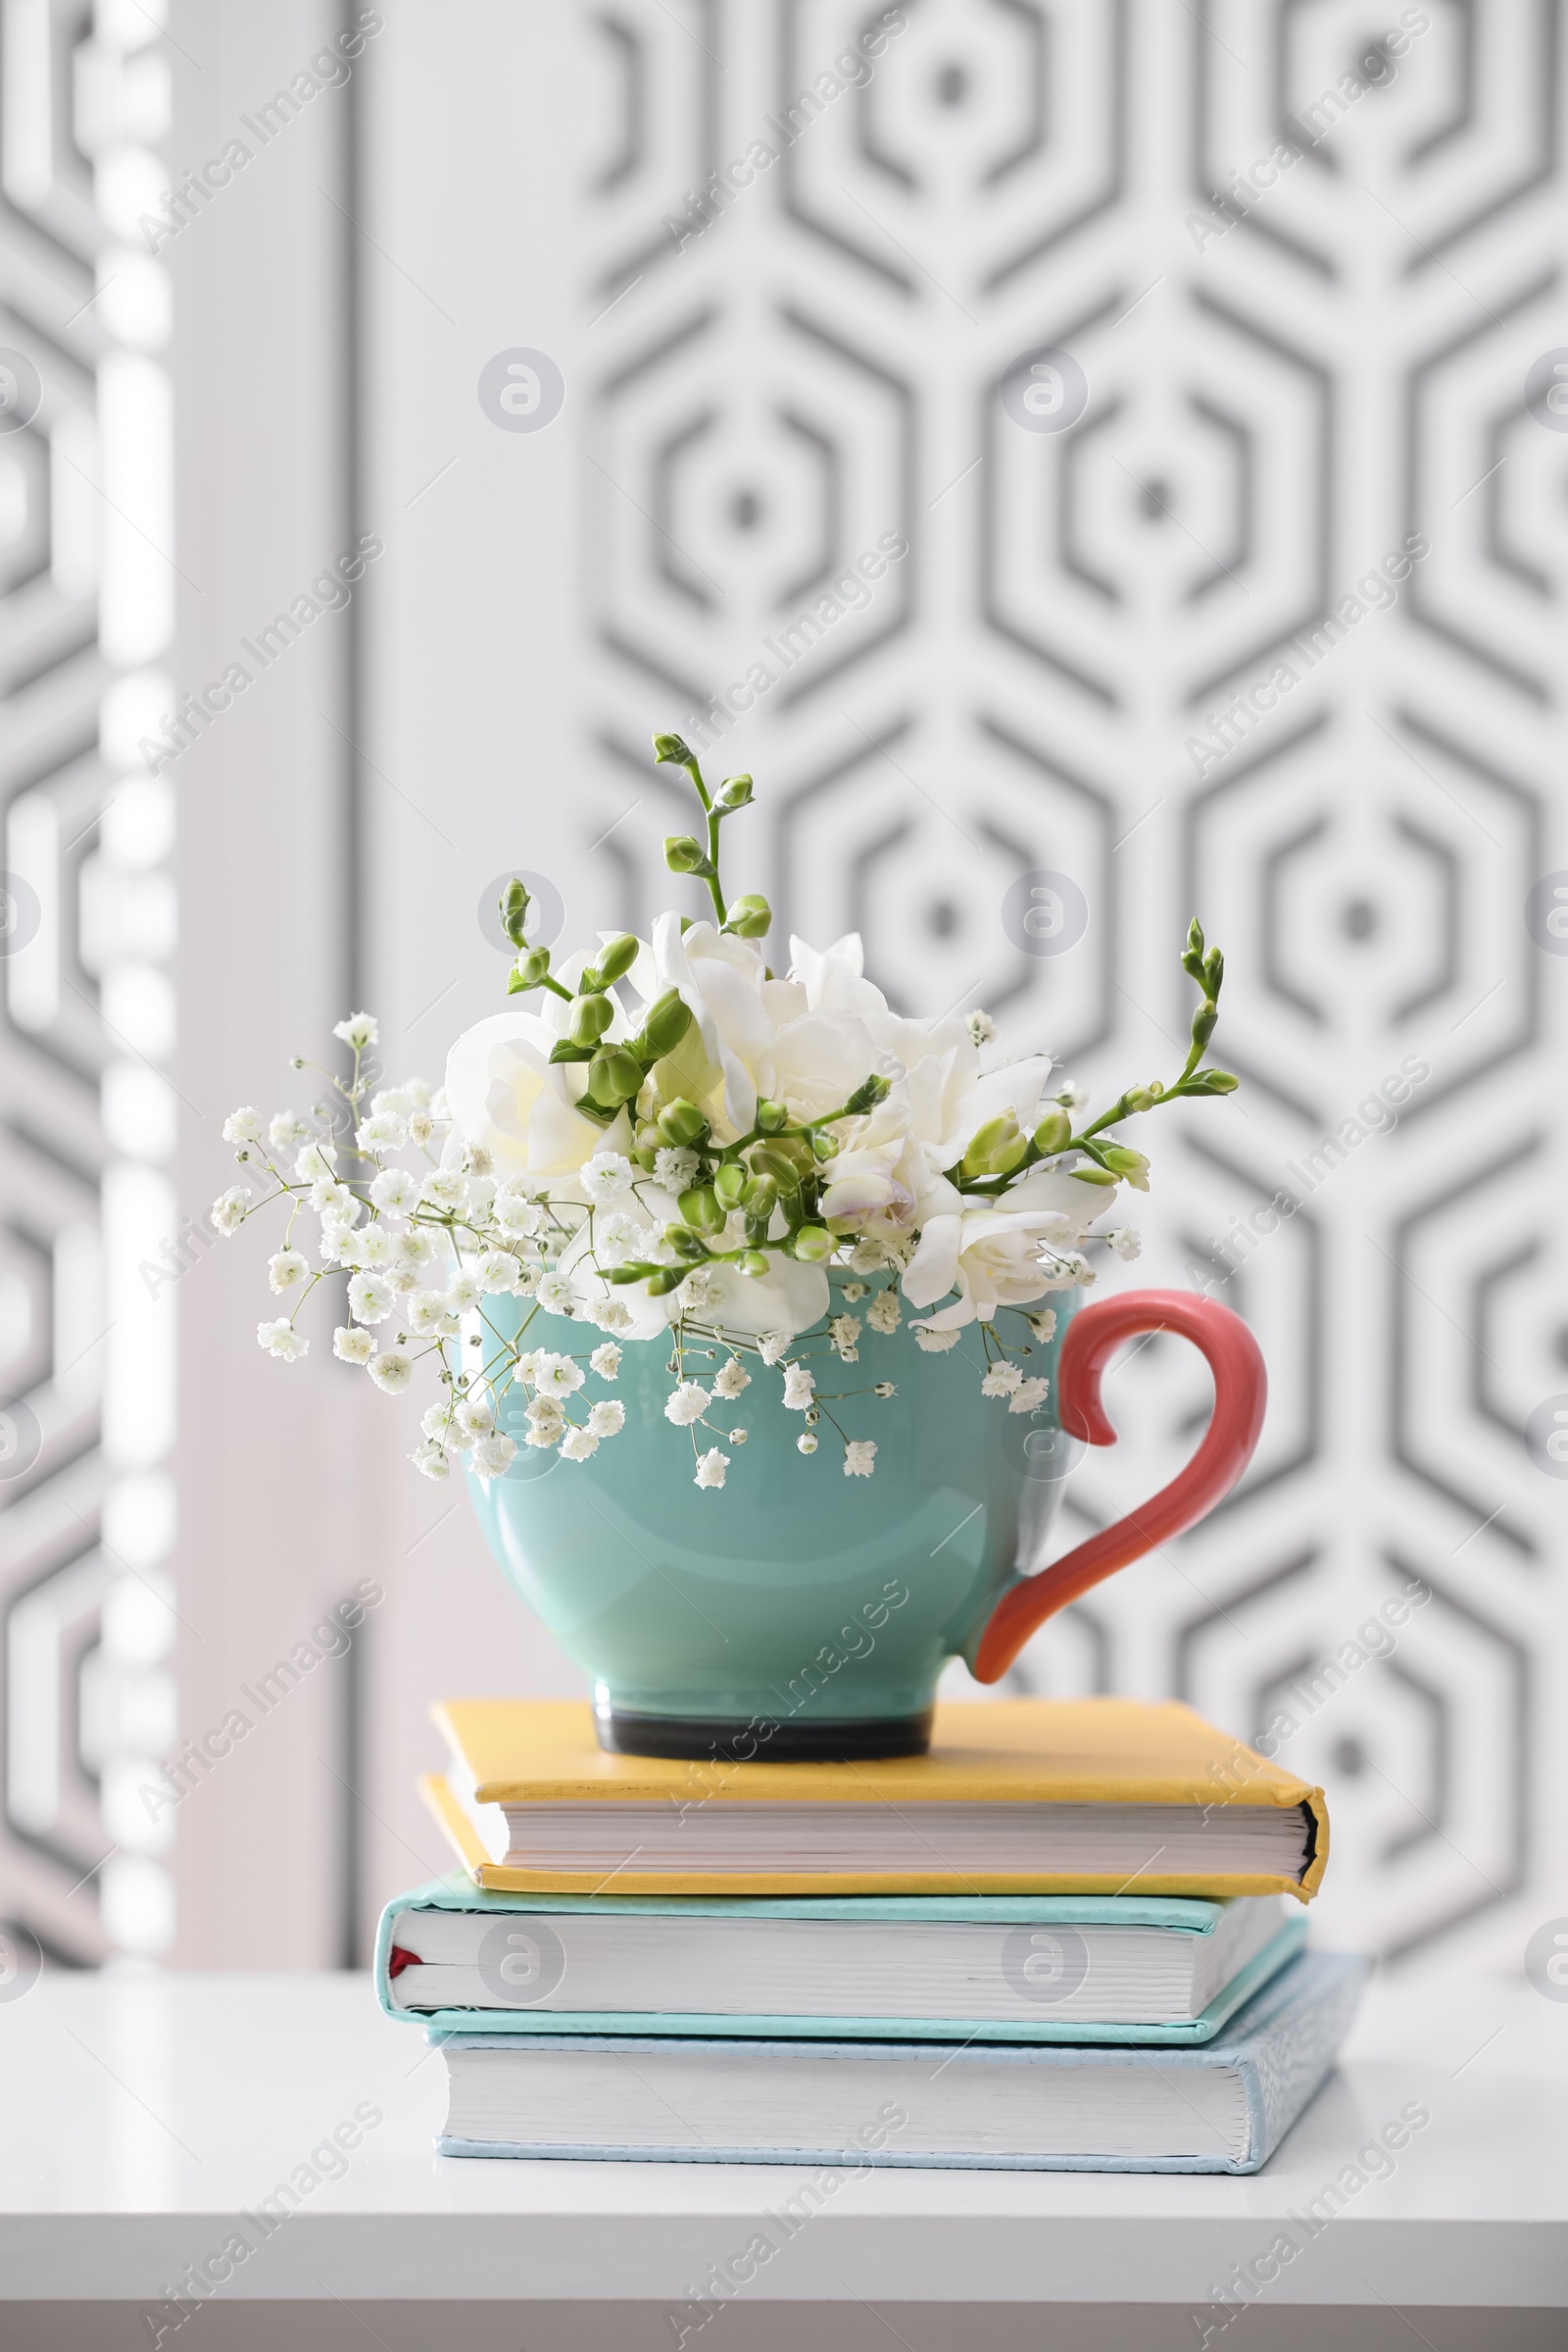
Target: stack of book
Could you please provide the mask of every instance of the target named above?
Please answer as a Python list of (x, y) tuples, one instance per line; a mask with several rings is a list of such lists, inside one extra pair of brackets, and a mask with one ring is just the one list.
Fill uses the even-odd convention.
[(424, 2025), (445, 2055), (451, 2094), (441, 2153), (462, 2156), (1248, 2173), (1263, 2164), (1330, 2071), (1367, 1972), (1364, 1961), (1304, 1951), (1303, 1908), (1324, 1875), (1328, 1831), (1323, 1795), (1181, 1707), (1108, 1699), (942, 1703), (930, 1755), (876, 1763), (666, 1762), (600, 1751), (586, 1703), (467, 1701), (435, 1710), (452, 1751), (448, 1770), (422, 1787), (463, 1866), (386, 1907), (375, 1961), (382, 2007)]

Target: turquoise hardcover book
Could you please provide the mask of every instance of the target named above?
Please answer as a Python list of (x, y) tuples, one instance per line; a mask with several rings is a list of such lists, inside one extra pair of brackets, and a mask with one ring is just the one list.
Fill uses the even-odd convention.
[(1370, 1967), (1356, 1957), (1302, 1953), (1239, 2011), (1224, 2034), (1202, 2047), (1153, 2049), (1109, 2045), (817, 2039), (757, 2040), (495, 2033), (431, 2034), (449, 2068), (449, 2113), (437, 2152), (452, 2157), (917, 2168), (1251, 2174), (1262, 2167), (1331, 2071)]
[(443, 2031), (529, 2036), (591, 2034), (705, 2038), (1203, 2045), (1302, 1948), (1306, 1923), (1272, 1895), (1214, 1900), (1154, 1896), (607, 1896), (481, 1892), (461, 1873), (397, 1897), (383, 1913), (374, 1963), (378, 1996), (385, 2011)]

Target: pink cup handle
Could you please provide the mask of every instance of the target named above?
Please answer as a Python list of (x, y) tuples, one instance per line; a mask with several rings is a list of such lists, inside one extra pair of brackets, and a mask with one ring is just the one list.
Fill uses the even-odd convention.
[(1267, 1382), (1261, 1351), (1247, 1325), (1232, 1310), (1191, 1292), (1145, 1291), (1096, 1302), (1072, 1316), (1058, 1364), (1057, 1419), (1064, 1432), (1098, 1446), (1113, 1444), (1116, 1434), (1101, 1406), (1101, 1375), (1112, 1351), (1126, 1339), (1148, 1332), (1172, 1330), (1194, 1343), (1211, 1365), (1215, 1392), (1212, 1417), (1200, 1447), (1180, 1474), (1140, 1508), (1085, 1542), (1054, 1564), (1004, 1591), (978, 1644), (973, 1672), (981, 1683), (1000, 1679), (1039, 1625), (1099, 1582), (1194, 1525), (1236, 1485), (1256, 1447), (1266, 1407)]

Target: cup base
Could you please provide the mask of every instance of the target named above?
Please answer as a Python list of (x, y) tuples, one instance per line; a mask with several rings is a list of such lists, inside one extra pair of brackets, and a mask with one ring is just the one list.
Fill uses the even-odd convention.
[(760, 1715), (744, 1719), (669, 1716), (601, 1705), (595, 1709), (598, 1742), (605, 1751), (663, 1759), (713, 1762), (801, 1762), (880, 1760), (927, 1753), (934, 1714), (931, 1707), (907, 1716), (878, 1719), (825, 1719), (785, 1722)]

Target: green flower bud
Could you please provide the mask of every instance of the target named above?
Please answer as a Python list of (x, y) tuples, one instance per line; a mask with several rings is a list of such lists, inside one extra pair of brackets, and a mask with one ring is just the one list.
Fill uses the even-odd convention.
[(763, 1099), (758, 1102), (756, 1113), (756, 1124), (763, 1133), (776, 1134), (788, 1121), (788, 1110), (784, 1102)]
[(746, 1184), (743, 1196), (743, 1204), (750, 1217), (765, 1221), (777, 1203), (780, 1189), (771, 1175), (760, 1174), (755, 1176)]
[(1191, 1033), (1194, 1044), (1200, 1048), (1206, 1045), (1217, 1023), (1217, 1008), (1211, 1001), (1206, 1001), (1194, 1011), (1191, 1027)]
[(748, 1188), (748, 1180), (745, 1168), (739, 1162), (729, 1161), (724, 1163), (715, 1171), (712, 1188), (716, 1198), (726, 1211), (739, 1206)]
[(616, 1105), (633, 1099), (641, 1087), (643, 1074), (636, 1057), (623, 1047), (618, 1047), (594, 1054), (589, 1064), (586, 1094), (598, 1102), (607, 1105)]
[(676, 1289), (685, 1276), (685, 1267), (661, 1267), (654, 1272), (647, 1282), (647, 1295), (651, 1297), (664, 1296)]
[(674, 1147), (696, 1147), (706, 1140), (710, 1132), (709, 1121), (697, 1106), (688, 1100), (681, 1098), (666, 1106), (658, 1119), (658, 1132), (662, 1143)]
[(1071, 1170), (1071, 1174), (1076, 1180), (1100, 1187), (1112, 1187), (1119, 1181), (1114, 1174), (1093, 1163), (1087, 1163)]
[(663, 845), (666, 865), (671, 872), (694, 874), (702, 876), (710, 875), (713, 869), (705, 850), (693, 835), (665, 837)]
[(1217, 1000), (1223, 980), (1224, 966), (1223, 953), (1217, 946), (1208, 951), (1203, 963), (1203, 980), (1207, 995), (1212, 1000)]
[(657, 1153), (655, 1150), (639, 1146), (634, 1148), (631, 1156), (634, 1162), (647, 1174), (652, 1174), (656, 1171)]
[(511, 943), (520, 951), (525, 945), (525, 924), (530, 896), (520, 879), (514, 876), (499, 902), (504, 931)]
[(1128, 1147), (1114, 1145), (1103, 1148), (1103, 1158), (1111, 1170), (1135, 1189), (1147, 1192), (1149, 1188), (1148, 1173), (1150, 1163), (1147, 1156)]
[(702, 1234), (713, 1234), (721, 1229), (725, 1220), (725, 1214), (711, 1186), (690, 1188), (680, 1194), (678, 1205), (687, 1226)]
[(1053, 1155), (1064, 1150), (1070, 1138), (1072, 1127), (1070, 1115), (1062, 1108), (1054, 1108), (1045, 1115), (1034, 1132), (1032, 1142), (1037, 1152), (1043, 1156)]
[(809, 1136), (809, 1147), (815, 1161), (824, 1162), (835, 1156), (840, 1149), (839, 1143), (830, 1129), (816, 1129)]
[(509, 981), (509, 994), (537, 987), (548, 974), (550, 965), (550, 951), (546, 948), (538, 948), (518, 956)]
[(690, 1008), (674, 990), (667, 990), (650, 1007), (637, 1043), (646, 1059), (652, 1060), (661, 1058), (676, 1050), (690, 1028), (693, 1017)]
[(770, 1214), (747, 1215), (745, 1226), (745, 1235), (747, 1243), (754, 1247), (763, 1244), (769, 1239)]
[(688, 1262), (705, 1257), (708, 1253), (702, 1238), (684, 1223), (672, 1221), (663, 1227), (663, 1238), (666, 1244)]
[(793, 1248), (796, 1257), (807, 1262), (819, 1262), (829, 1257), (836, 1246), (835, 1237), (821, 1226), (806, 1224), (793, 1236)]
[(775, 1195), (780, 1192), (793, 1194), (800, 1189), (801, 1172), (792, 1156), (774, 1145), (760, 1145), (753, 1148), (749, 1158), (754, 1178), (770, 1180), (775, 1189)]
[(656, 755), (656, 763), (668, 763), (687, 764), (693, 760), (694, 756), (682, 738), (676, 734), (662, 733), (654, 735), (653, 742)]
[(766, 899), (760, 894), (746, 894), (731, 903), (725, 928), (734, 935), (749, 939), (764, 937), (772, 922), (771, 908)]
[(1012, 1113), (1006, 1112), (987, 1121), (971, 1139), (960, 1163), (960, 1175), (969, 1178), (1010, 1173), (1026, 1156), (1028, 1146)]
[(662, 1270), (652, 1261), (624, 1261), (620, 1264), (606, 1271), (606, 1279), (612, 1285), (627, 1285), (644, 1279)]
[(601, 987), (609, 986), (627, 972), (636, 959), (639, 950), (639, 943), (634, 935), (627, 933), (611, 940), (601, 954), (596, 966)]
[(1127, 1091), (1123, 1097), (1124, 1105), (1129, 1112), (1142, 1112), (1150, 1109), (1157, 1099), (1156, 1091), (1152, 1087), (1139, 1087)]
[(1234, 1074), (1218, 1069), (1209, 1069), (1198, 1073), (1189, 1084), (1189, 1091), (1220, 1095), (1227, 1095), (1236, 1091), (1241, 1082)]
[(760, 1250), (754, 1250), (747, 1252), (740, 1262), (742, 1273), (751, 1278), (760, 1278), (766, 1275), (769, 1269), (767, 1256)]
[(737, 809), (753, 802), (753, 777), (749, 774), (743, 773), (724, 780), (714, 796), (716, 806), (726, 810)]
[(891, 1090), (891, 1082), (885, 1075), (874, 1073), (866, 1078), (848, 1099), (845, 1106), (848, 1111), (858, 1114), (862, 1114), (887, 1098)]
[(1201, 984), (1203, 979), (1204, 936), (1200, 922), (1195, 916), (1191, 921), (1187, 944), (1181, 957), (1182, 966), (1189, 975)]
[(578, 997), (572, 1004), (568, 1029), (571, 1042), (580, 1046), (596, 1045), (611, 1025), (614, 1015), (614, 1005), (607, 996), (595, 993)]

